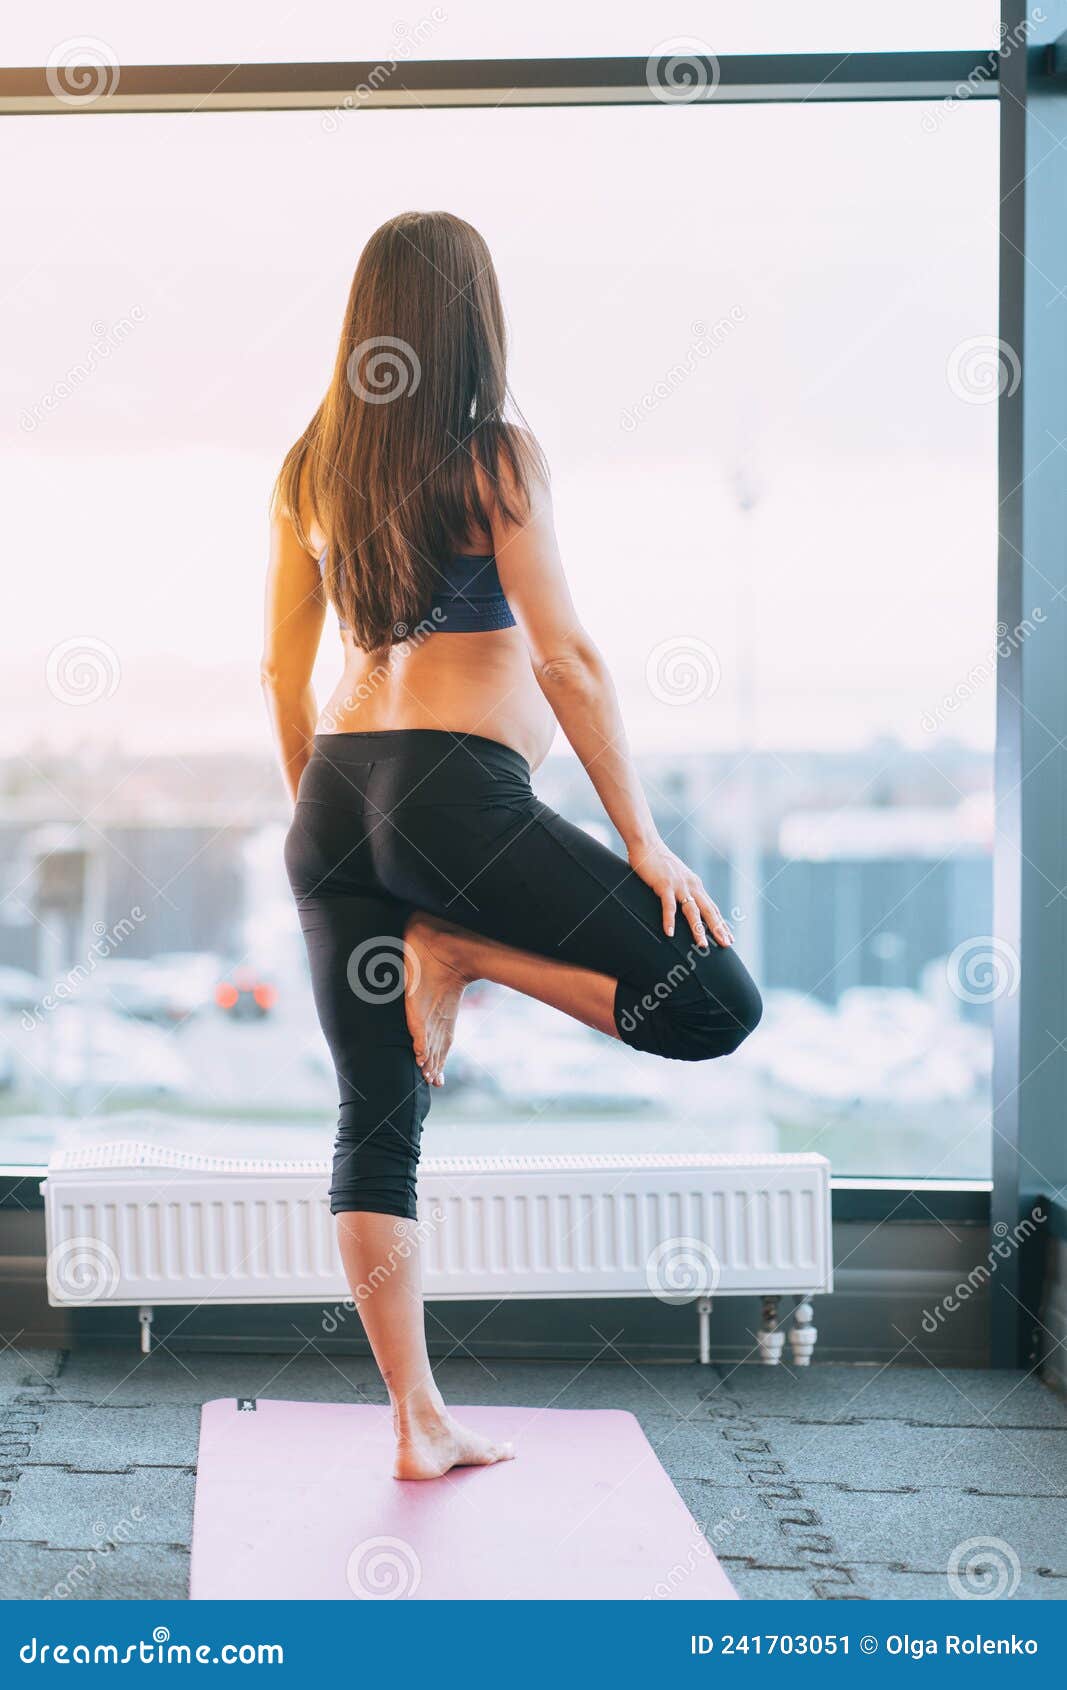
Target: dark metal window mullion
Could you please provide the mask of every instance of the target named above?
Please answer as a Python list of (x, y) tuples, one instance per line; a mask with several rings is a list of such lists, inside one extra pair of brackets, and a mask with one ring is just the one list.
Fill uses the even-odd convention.
[(695, 86), (673, 78), (667, 57), (398, 61), (110, 67), (97, 92), (75, 99), (55, 92), (55, 76), (44, 67), (0, 68), (0, 113), (98, 114), (118, 111), (352, 109), (643, 103), (668, 107), (683, 104), (987, 98), (997, 94), (999, 63), (995, 49), (989, 51), (693, 56)]

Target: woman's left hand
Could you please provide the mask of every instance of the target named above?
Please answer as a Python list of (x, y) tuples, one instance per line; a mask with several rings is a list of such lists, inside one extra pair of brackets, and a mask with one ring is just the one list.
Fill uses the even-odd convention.
[(727, 947), (733, 944), (732, 932), (697, 875), (661, 841), (657, 840), (653, 844), (629, 850), (628, 857), (631, 867), (656, 894), (661, 903), (664, 933), (672, 937), (675, 929), (676, 910), (680, 909), (699, 947), (708, 949), (707, 934), (709, 930), (717, 945)]

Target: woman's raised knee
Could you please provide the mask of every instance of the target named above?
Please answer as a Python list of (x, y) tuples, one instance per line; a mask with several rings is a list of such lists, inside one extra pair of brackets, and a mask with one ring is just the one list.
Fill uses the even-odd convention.
[(669, 1015), (672, 1048), (664, 1053), (682, 1060), (703, 1061), (733, 1054), (761, 1021), (763, 1009), (762, 999), (756, 985), (746, 973), (726, 992), (708, 992), (702, 1001), (673, 1006)]
[(701, 1061), (732, 1054), (759, 1024), (763, 1008), (759, 990), (734, 952), (720, 950), (700, 959), (699, 967), (685, 970), (679, 964), (662, 982), (642, 992), (621, 985), (616, 1001), (616, 1023), (620, 1038), (632, 1047), (677, 1060)]

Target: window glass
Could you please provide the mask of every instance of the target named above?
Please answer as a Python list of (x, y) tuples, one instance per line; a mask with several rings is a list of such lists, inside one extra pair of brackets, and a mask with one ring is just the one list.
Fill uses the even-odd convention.
[[(3, 50), (6, 64), (43, 64), (62, 47), (81, 41), (83, 61), (93, 62), (92, 41), (109, 49), (117, 62), (128, 64), (242, 63), (281, 61), (456, 59), (642, 55), (680, 34), (658, 0), (583, 0), (583, 5), (514, 6), (486, 0), (415, 0), (401, 8), (392, 0), (301, 0), (230, 0), (222, 7), (209, 0), (188, 0), (182, 8), (163, 11), (128, 0), (95, 0), (90, 32), (79, 0), (54, 0), (6, 19)], [(730, 0), (707, 0), (696, 12), (700, 39), (712, 53), (852, 52), (913, 49), (987, 48), (995, 43), (999, 13), (995, 0), (900, 0), (891, 6), (862, 6), (851, 0), (815, 0), (800, 8), (791, 0), (765, 0), (757, 7)]]
[[(426, 1148), (820, 1149), (843, 1175), (984, 1176), (989, 1162), (990, 1000), (1015, 967), (990, 941), (996, 386), (1015, 377), (995, 349), (996, 105), (907, 103), (757, 107), (250, 114), (9, 119), (7, 190), (22, 252), (8, 248), (1, 279), (12, 330), (3, 372), (4, 492), (14, 596), (0, 625), (3, 714), (0, 1094), (7, 1159), (40, 1159), (59, 1131), (84, 1138), (144, 1131), (241, 1153), (327, 1154), (334, 1092), (280, 859), (287, 811), (256, 682), (268, 493), (280, 459), (322, 395), (355, 257), (376, 223), (405, 205), (445, 205), (475, 222), (495, 253), (512, 327), (514, 390), (552, 463), (561, 542), (579, 608), (611, 664), (658, 822), (730, 915), (768, 1004), (764, 1025), (733, 1060), (711, 1065), (657, 1063), (502, 992), (471, 992), (451, 1073), (426, 1128)], [(561, 742), (535, 779), (543, 798), (610, 840), (585, 776)], [(339, 652), (330, 628), (319, 670), (331, 686)]]

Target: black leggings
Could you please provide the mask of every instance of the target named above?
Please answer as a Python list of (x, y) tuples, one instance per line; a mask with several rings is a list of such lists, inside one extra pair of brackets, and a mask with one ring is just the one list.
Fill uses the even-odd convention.
[(613, 1015), (620, 1038), (633, 1048), (692, 1062), (728, 1054), (756, 1027), (762, 1008), (758, 991), (732, 947), (699, 952), (681, 916), (673, 939), (663, 934), (659, 900), (623, 860), (534, 797), (525, 760), (516, 751), (488, 738), (430, 730), (321, 734), (302, 776), (284, 856), (308, 951), (316, 1009), (336, 1067), (341, 1102), (330, 1193), (332, 1212), (369, 1211), (415, 1219), (418, 1146), (431, 1091), (415, 1063), (403, 998), (403, 935), (410, 912), (420, 909), (494, 940), (618, 979)]

